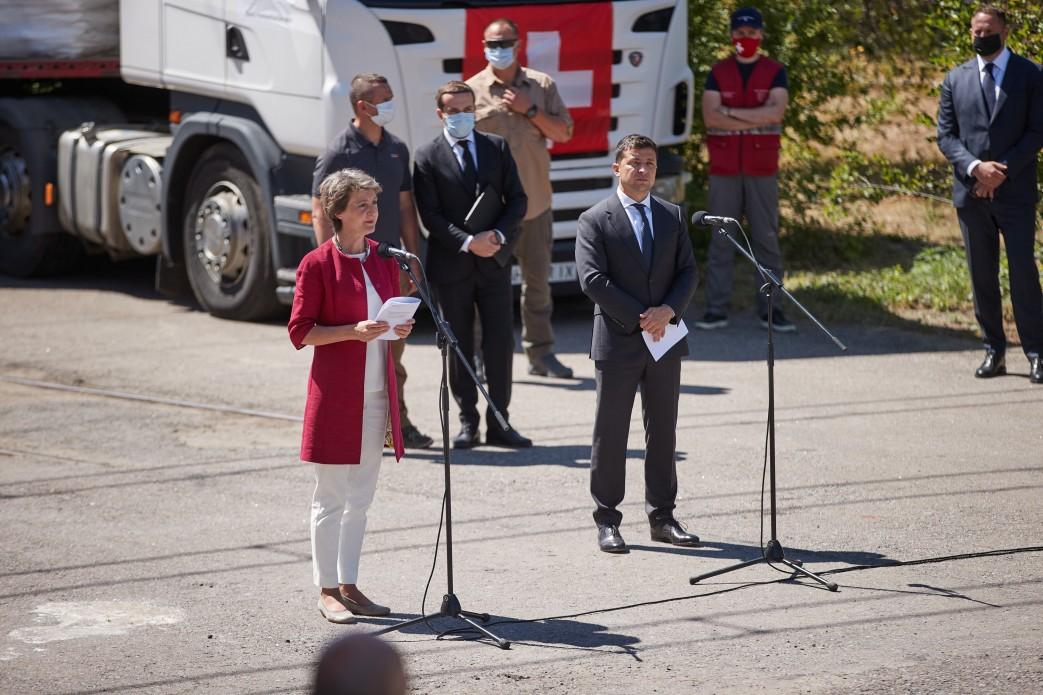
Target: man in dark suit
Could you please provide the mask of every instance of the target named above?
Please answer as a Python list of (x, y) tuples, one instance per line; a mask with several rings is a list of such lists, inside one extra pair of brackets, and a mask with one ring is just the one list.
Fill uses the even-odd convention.
[(1010, 291), (1018, 334), (1029, 361), (1031, 383), (1043, 383), (1043, 305), (1038, 268), (1034, 257), (1035, 211), (1037, 200), (1037, 157), (1043, 143), (1043, 74), (1037, 64), (1010, 51), (1005, 45), (1009, 32), (1005, 12), (987, 4), (976, 11), (971, 20), (971, 36), (977, 57), (950, 71), (943, 82), (938, 118), (938, 145), (954, 168), (953, 200), (965, 245), (973, 290), (975, 314), (984, 336), (986, 355), (975, 376), (985, 379), (1006, 373), (1005, 354), (1006, 347), (999, 282), (999, 234), (1004, 237), (1010, 275)]
[(626, 451), (635, 392), (640, 389), (645, 433), (645, 495), (652, 540), (686, 546), (697, 546), (700, 538), (685, 531), (673, 517), (677, 488), (675, 459), (676, 425), (682, 357), (688, 354), (687, 340), (682, 339), (657, 361), (653, 359), (641, 333), (646, 332), (655, 340), (662, 339), (669, 323), (676, 323), (685, 311), (696, 287), (697, 273), (689, 236), (679, 207), (650, 195), (656, 174), (657, 146), (650, 138), (630, 134), (618, 142), (612, 170), (619, 179), (619, 189), (581, 215), (577, 232), (576, 263), (581, 288), (595, 303), (591, 357), (595, 362), (597, 400), (591, 459), (591, 489), (600, 550), (617, 554), (628, 550), (618, 528), (623, 515), (617, 509), (624, 496)]
[[(474, 132), (475, 102), (473, 90), (465, 82), (451, 81), (436, 91), (437, 114), (444, 128), (434, 140), (420, 147), (415, 154), (414, 189), (421, 220), (430, 235), (424, 267), (433, 286), (441, 312), (453, 328), (463, 354), (474, 365), (474, 317), (476, 304), (482, 331), (486, 379), (491, 400), (506, 418), (512, 386), (513, 334), (513, 298), (510, 274), (510, 260), (520, 222), (526, 210), (527, 200), (508, 146), (502, 137)], [(479, 444), (479, 419), (476, 386), (456, 358), (450, 360), (450, 386), (460, 411), (461, 431), (453, 440), (454, 448), (471, 448)], [(490, 188), (499, 196), (502, 211), (491, 229), (468, 229), (464, 221), (480, 193)], [(512, 428), (503, 430), (487, 410), (486, 443), (520, 449), (533, 443)]]

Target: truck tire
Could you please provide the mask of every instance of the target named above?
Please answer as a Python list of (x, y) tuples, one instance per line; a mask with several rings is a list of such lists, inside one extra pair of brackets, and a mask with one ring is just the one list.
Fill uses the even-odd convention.
[(21, 277), (53, 274), (69, 269), (77, 263), (82, 254), (83, 247), (76, 239), (60, 230), (54, 207), (45, 206), (44, 187), (47, 181), (55, 181), (55, 145), (43, 130), (20, 130), (0, 123), (0, 273)]
[(259, 187), (245, 158), (239, 150), (230, 144), (223, 143), (211, 147), (202, 154), (189, 179), (185, 198), (183, 235), (184, 255), (189, 283), (196, 298), (202, 307), (216, 317), (239, 320), (259, 320), (271, 317), (282, 310), (277, 300), (275, 271), (271, 261), (269, 232), (271, 221)]

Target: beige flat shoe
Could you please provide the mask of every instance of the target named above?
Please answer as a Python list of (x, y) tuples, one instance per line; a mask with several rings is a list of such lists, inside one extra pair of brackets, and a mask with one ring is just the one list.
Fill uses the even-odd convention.
[(356, 615), (370, 617), (381, 617), (389, 615), (391, 611), (389, 607), (373, 603), (364, 606), (357, 603), (345, 596), (341, 595), (340, 598), (341, 603), (352, 613)]
[(357, 622), (351, 612), (347, 611), (336, 611), (334, 612), (328, 611), (321, 597), (318, 601), (318, 608), (321, 615), (330, 622), (338, 624), (349, 624)]

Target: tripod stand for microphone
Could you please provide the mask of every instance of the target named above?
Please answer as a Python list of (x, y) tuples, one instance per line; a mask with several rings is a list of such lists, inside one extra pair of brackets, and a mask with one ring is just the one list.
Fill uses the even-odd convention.
[(435, 321), (438, 343), (441, 355), (440, 410), (444, 472), (446, 545), (447, 593), (443, 597), (439, 611), (413, 619), (373, 632), (378, 635), (400, 630), (433, 618), (444, 617), (461, 621), (491, 640), (502, 649), (510, 649), (510, 642), (494, 634), (476, 621), (487, 622), (490, 618), (489, 614), (463, 610), (460, 602), (454, 592), (453, 575), (452, 511), (449, 443), (448, 368), (450, 347), (454, 350), (458, 358), (476, 384), (502, 428), (506, 431), (509, 426), (490, 398), (458, 346), (457, 339), (431, 299), (426, 283), (421, 284), (412, 271), (409, 261), (401, 256), (393, 256), (403, 270), (408, 273)]
[[(731, 565), (725, 568), (691, 577), (689, 581), (693, 585), (704, 579), (710, 578), (761, 563), (769, 564), (778, 563), (790, 568), (797, 575), (805, 576), (823, 585), (830, 591), (837, 591), (837, 585), (805, 569), (800, 561), (787, 559), (777, 535), (774, 394), (774, 379), (773, 300), (775, 290), (780, 290), (807, 316), (843, 350), (848, 349), (801, 304), (792, 295), (770, 271), (761, 266), (754, 256), (728, 233), (724, 223), (715, 225), (715, 232), (723, 234), (756, 268), (765, 282), (761, 289), (767, 299), (767, 317), (768, 415), (769, 464), (770, 476), (770, 522), (771, 538), (762, 550), (761, 557)], [(733, 224), (741, 230), (737, 221), (729, 220)]]

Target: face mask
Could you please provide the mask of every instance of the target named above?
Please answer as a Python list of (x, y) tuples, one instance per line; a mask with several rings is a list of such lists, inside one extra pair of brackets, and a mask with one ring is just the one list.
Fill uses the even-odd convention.
[(468, 137), (473, 130), (475, 122), (475, 113), (462, 112), (454, 114), (445, 114), (443, 121), (446, 129), (451, 136), (456, 139), (464, 139)]
[(985, 36), (978, 37), (974, 37), (973, 42), (973, 49), (978, 55), (985, 56), (992, 55), (1000, 51), (1003, 45), (1001, 35), (997, 33)]
[(739, 38), (733, 38), (732, 42), (739, 57), (748, 58), (753, 57), (757, 52), (761, 43), (761, 39), (752, 37), (743, 37)]
[(380, 104), (372, 105), (379, 112), (370, 118), (377, 125), (382, 127), (387, 125), (393, 120), (395, 109), (393, 100), (389, 100)]
[(511, 66), (514, 61), (514, 48), (493, 48), (485, 47), (484, 54), (487, 60), (494, 68), (502, 70)]

